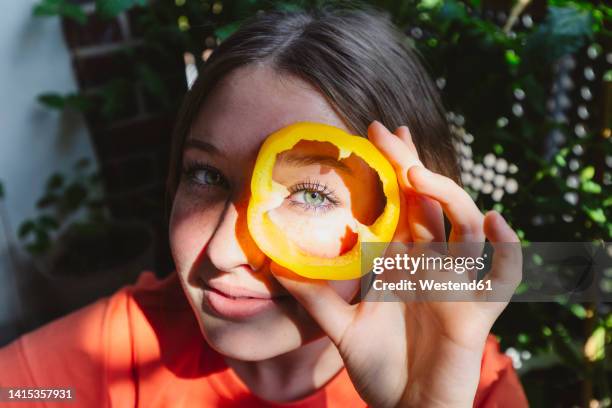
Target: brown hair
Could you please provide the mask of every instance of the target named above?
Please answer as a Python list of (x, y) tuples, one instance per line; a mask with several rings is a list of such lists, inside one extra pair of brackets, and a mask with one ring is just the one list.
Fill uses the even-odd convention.
[(336, 112), (357, 135), (366, 136), (368, 125), (376, 119), (393, 131), (400, 125), (408, 125), (424, 165), (459, 182), (459, 170), (452, 137), (437, 89), (423, 67), (416, 51), (406, 44), (406, 37), (391, 23), (388, 14), (369, 8), (331, 8), (327, 7), (308, 11), (271, 11), (255, 15), (215, 49), (200, 71), (198, 78), (184, 99), (173, 135), (167, 192), (170, 205), (180, 181), (183, 146), (192, 123), (207, 95), (219, 80), (233, 70), (251, 63), (264, 62), (281, 72), (296, 76), (308, 82), (322, 93)]

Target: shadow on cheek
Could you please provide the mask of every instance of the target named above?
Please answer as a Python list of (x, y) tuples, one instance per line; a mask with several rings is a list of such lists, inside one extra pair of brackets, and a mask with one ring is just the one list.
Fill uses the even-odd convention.
[[(248, 228), (247, 215), (248, 207), (251, 196), (250, 187), (248, 193), (243, 195), (243, 197), (234, 204), (237, 213), (237, 217), (235, 227), (235, 235), (240, 248), (245, 255), (248, 264), (255, 270), (261, 270), (269, 263), (269, 259), (259, 248), (253, 239)], [(255, 278), (259, 278), (256, 274)], [(261, 281), (265, 283), (265, 279)]]

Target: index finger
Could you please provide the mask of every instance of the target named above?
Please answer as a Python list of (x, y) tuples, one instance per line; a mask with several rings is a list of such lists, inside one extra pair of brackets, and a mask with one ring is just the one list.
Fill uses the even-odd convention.
[[(368, 129), (368, 137), (390, 162), (395, 170), (403, 193), (406, 206), (406, 214), (403, 215), (405, 222), (400, 221), (404, 227), (409, 229), (411, 238), (415, 242), (445, 242), (445, 237), (442, 210), (437, 202), (426, 197), (417, 192), (410, 183), (407, 176), (408, 169), (416, 165), (423, 165), (418, 156), (407, 127), (398, 128), (399, 135), (393, 134), (378, 122), (374, 121)], [(410, 139), (410, 144), (406, 141)]]

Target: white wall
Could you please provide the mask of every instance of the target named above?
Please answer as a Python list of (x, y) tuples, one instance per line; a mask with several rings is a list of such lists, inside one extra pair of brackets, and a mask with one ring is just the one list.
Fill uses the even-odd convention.
[(0, 179), (5, 184), (6, 196), (4, 204), (13, 229), (13, 236), (8, 238), (0, 228), (0, 341), (9, 334), (11, 324), (18, 310), (14, 287), (15, 268), (11, 266), (7, 252), (7, 241), (16, 240), (15, 231), (22, 220), (35, 214), (35, 202), (42, 192), (47, 177), (54, 171), (68, 170), (77, 158), (93, 156), (88, 134), (80, 114), (73, 112), (60, 113), (44, 107), (37, 102), (37, 95), (44, 92), (54, 91), (62, 93), (76, 90), (77, 86), (72, 71), (70, 57), (62, 35), (59, 18), (51, 17), (32, 17), (32, 7), (38, 0), (2, 0), (0, 18)]

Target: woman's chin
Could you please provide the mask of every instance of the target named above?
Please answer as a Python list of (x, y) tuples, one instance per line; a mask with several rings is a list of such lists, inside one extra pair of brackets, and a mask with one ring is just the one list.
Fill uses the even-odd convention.
[(276, 322), (230, 322), (221, 320), (212, 316), (202, 316), (202, 323), (203, 334), (208, 344), (217, 352), (228, 358), (244, 361), (260, 361), (276, 357), (295, 350), (316, 339), (321, 338), (323, 334), (317, 326), (301, 330), (287, 317)]

